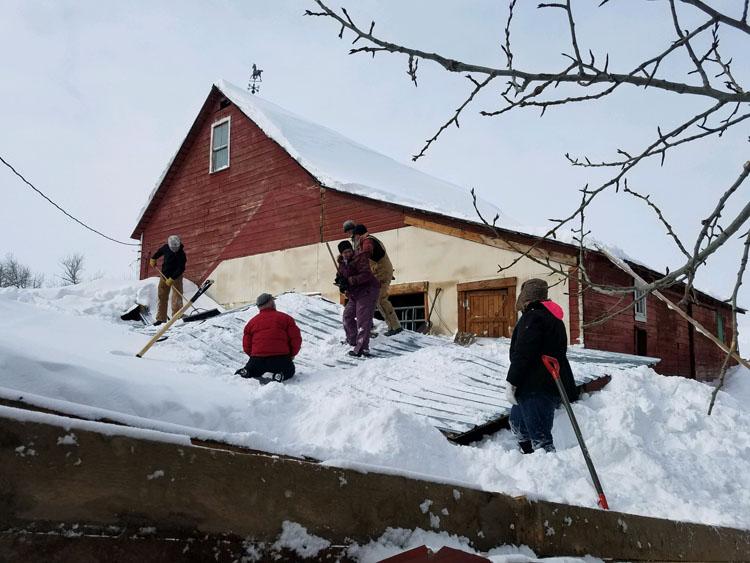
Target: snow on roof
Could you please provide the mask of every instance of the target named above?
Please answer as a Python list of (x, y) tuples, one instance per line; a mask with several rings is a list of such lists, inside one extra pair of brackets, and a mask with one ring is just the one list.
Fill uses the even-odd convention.
[[(221, 79), (215, 85), (225, 96), (319, 181), (322, 185), (331, 189), (464, 220), (479, 222), (469, 190), (419, 171), (352, 140), (332, 130), (297, 115)], [(478, 200), (479, 207), (486, 219), (490, 220), (499, 213), (498, 225), (508, 229), (521, 227), (500, 212), (498, 208), (486, 201)]]

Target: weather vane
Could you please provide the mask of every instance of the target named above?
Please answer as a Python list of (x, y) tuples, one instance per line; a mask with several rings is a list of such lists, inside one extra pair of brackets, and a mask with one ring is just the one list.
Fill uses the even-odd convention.
[(248, 90), (253, 94), (257, 94), (260, 90), (260, 84), (262, 81), (262, 76), (263, 70), (258, 68), (254, 62), (252, 68), (252, 72), (250, 80), (248, 84)]

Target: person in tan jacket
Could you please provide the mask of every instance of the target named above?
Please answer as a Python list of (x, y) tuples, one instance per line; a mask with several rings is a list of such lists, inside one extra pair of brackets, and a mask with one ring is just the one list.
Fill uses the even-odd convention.
[(389, 329), (384, 335), (391, 336), (400, 333), (403, 329), (393, 307), (388, 298), (390, 284), (394, 277), (394, 268), (381, 241), (369, 234), (365, 226), (357, 223), (352, 230), (355, 247), (358, 253), (363, 253), (368, 256), (373, 273), (380, 284), (380, 288), (377, 303), (377, 307), (385, 320)]

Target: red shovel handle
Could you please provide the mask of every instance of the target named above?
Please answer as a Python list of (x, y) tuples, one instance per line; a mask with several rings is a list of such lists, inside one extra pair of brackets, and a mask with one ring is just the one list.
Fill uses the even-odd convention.
[(542, 360), (546, 368), (551, 374), (554, 379), (559, 379), (560, 369), (558, 360), (554, 357), (546, 355), (542, 355)]

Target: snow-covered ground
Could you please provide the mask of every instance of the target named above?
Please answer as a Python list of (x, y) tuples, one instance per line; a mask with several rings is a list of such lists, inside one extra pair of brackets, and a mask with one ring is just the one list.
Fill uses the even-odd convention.
[[(580, 451), (565, 413), (560, 409), (555, 420), (556, 455), (537, 452), (526, 457), (517, 452), (511, 435), (505, 430), (473, 446), (453, 446), (426, 418), (392, 404), (374, 403), (360, 390), (392, 373), (433, 372), (437, 379), (464, 350), (447, 341), (406, 354), (357, 362), (343, 369), (331, 361), (345, 356), (347, 348), (336, 338), (305, 338), (297, 376), (290, 383), (263, 385), (233, 376), (232, 371), (211, 360), (217, 350), (177, 336), (155, 346), (142, 360), (134, 356), (149, 337), (135, 323), (121, 322), (118, 315), (135, 301), (151, 303), (155, 281), (119, 282), (101, 280), (80, 286), (37, 290), (0, 289), (0, 398), (18, 399), (91, 418), (103, 417), (154, 430), (210, 438), (277, 453), (309, 456), (333, 465), (417, 475), (427, 479), (593, 507), (596, 501)], [(613, 381), (602, 391), (582, 399), (573, 406), (612, 509), (620, 511), (690, 521), (750, 528), (750, 373), (734, 369), (711, 417), (705, 415), (712, 387), (688, 379), (661, 377), (645, 366), (611, 371)], [(279, 309), (300, 315), (312, 298), (291, 294), (279, 298)], [(237, 342), (226, 356), (241, 358), (241, 323), (231, 332), (224, 327), (214, 343)], [(502, 365), (507, 363), (507, 346), (501, 342), (482, 350), (497, 355), (499, 380), (505, 379)], [(201, 307), (214, 306), (208, 299)]]

